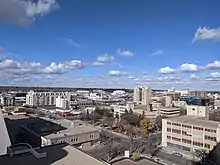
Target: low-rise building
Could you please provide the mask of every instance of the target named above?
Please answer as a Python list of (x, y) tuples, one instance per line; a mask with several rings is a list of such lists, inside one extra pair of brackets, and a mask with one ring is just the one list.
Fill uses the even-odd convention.
[(196, 116), (201, 117), (203, 117), (207, 119), (209, 119), (209, 107), (207, 106), (202, 106), (192, 105), (188, 105), (186, 106), (187, 114), (188, 115)]
[(220, 142), (220, 122), (213, 121), (201, 119), (203, 118), (196, 116), (183, 115), (185, 116), (180, 116), (172, 118), (163, 119), (162, 122), (162, 146), (166, 148), (166, 149), (170, 149), (174, 152), (179, 152), (187, 155), (191, 155), (192, 156), (194, 151), (200, 150), (204, 150), (208, 151), (212, 150), (215, 145), (219, 142)]
[(186, 109), (187, 104), (186, 101), (172, 101), (172, 105), (175, 107), (177, 107), (181, 108)]
[(154, 111), (160, 111), (161, 107), (162, 107), (162, 103), (160, 102), (154, 101), (152, 102), (151, 103), (153, 112)]
[(220, 100), (215, 100), (214, 103), (214, 109), (220, 109)]
[(162, 107), (160, 110), (160, 115), (164, 117), (173, 117), (181, 115), (180, 114), (180, 108), (176, 107)]

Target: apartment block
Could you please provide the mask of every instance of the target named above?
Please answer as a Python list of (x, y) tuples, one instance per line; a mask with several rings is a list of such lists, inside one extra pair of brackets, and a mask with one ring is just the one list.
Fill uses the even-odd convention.
[(26, 98), (26, 103), (27, 105), (36, 106), (55, 106), (56, 104), (56, 98), (61, 97), (61, 98), (65, 98), (68, 97), (69, 93), (67, 92), (39, 92), (31, 91), (27, 93)]
[(15, 97), (13, 95), (9, 94), (1, 94), (0, 97), (0, 107), (3, 106), (1, 107), (6, 107), (15, 106)]
[(193, 116), (186, 115), (177, 117), (165, 119), (162, 120), (162, 146), (173, 151), (177, 152), (192, 153), (197, 150), (204, 150), (208, 151), (212, 150), (215, 145), (219, 142), (220, 142), (220, 122), (205, 120), (197, 116)]
[(135, 87), (134, 92), (134, 97), (133, 99), (136, 104), (145, 105), (146, 105), (147, 110), (151, 109), (150, 108), (149, 106), (151, 102), (151, 93), (152, 91), (150, 87), (145, 87), (141, 86), (139, 87)]

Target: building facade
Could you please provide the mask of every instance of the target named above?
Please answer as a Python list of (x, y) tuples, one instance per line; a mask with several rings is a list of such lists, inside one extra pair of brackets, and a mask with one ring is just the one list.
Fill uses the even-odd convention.
[(15, 97), (13, 95), (9, 94), (1, 94), (0, 97), (0, 107), (3, 107), (1, 108), (6, 107), (15, 106)]
[(69, 95), (68, 92), (39, 92), (31, 91), (27, 93), (26, 98), (26, 103), (27, 105), (36, 106), (55, 106), (56, 104), (56, 98), (61, 97), (61, 98), (65, 98)]
[(150, 87), (136, 87), (134, 90), (134, 97), (133, 99), (136, 104), (146, 105), (147, 110), (151, 109), (149, 107), (149, 106), (151, 102), (151, 93), (152, 91)]
[(164, 107), (160, 109), (160, 115), (164, 117), (173, 117), (181, 115), (180, 114), (180, 108), (176, 107)]
[(203, 91), (188, 91), (188, 94), (193, 96), (200, 97), (207, 97), (207, 92)]

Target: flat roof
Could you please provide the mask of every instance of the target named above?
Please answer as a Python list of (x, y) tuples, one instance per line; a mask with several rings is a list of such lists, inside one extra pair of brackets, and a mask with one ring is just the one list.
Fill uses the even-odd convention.
[(0, 156), (0, 160), (1, 164), (13, 165), (16, 164), (21, 165), (19, 164), (26, 165), (53, 165), (108, 165), (108, 164), (97, 159), (91, 156), (72, 146), (62, 143), (64, 144), (60, 144), (43, 147), (39, 149), (35, 150), (39, 153), (47, 152), (45, 153), (48, 155), (44, 158), (38, 159), (31, 154), (32, 153), (27, 153), (15, 155), (11, 157), (8, 155), (9, 154)]
[(65, 136), (69, 136), (82, 134), (85, 133), (94, 132), (98, 131), (98, 129), (94, 127), (86, 125), (87, 124), (82, 123), (82, 121), (76, 120), (75, 122), (73, 121), (68, 120), (64, 119), (59, 119), (61, 120), (49, 120), (52, 122), (66, 128), (66, 129), (58, 131), (54, 133), (49, 134), (43, 137), (51, 139), (56, 138), (60, 138)]
[(165, 120), (170, 121), (180, 123), (192, 125), (204, 127), (217, 128), (220, 123), (220, 122), (209, 120), (204, 119), (203, 117), (194, 116), (186, 115), (182, 115), (184, 116), (179, 116), (171, 118), (168, 118)]

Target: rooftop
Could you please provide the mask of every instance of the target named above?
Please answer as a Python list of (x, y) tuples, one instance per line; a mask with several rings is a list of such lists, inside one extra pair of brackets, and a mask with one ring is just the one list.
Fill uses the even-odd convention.
[(85, 124), (78, 120), (74, 121), (70, 121), (65, 119), (61, 119), (59, 120), (50, 120), (50, 122), (54, 123), (63, 127), (67, 129), (61, 130), (60, 129), (59, 133), (56, 133), (56, 132), (46, 135), (45, 137), (50, 139), (55, 138), (57, 138), (65, 136), (70, 136), (80, 134), (92, 132), (98, 131), (99, 130), (91, 126), (89, 126)]
[(0, 160), (1, 164), (14, 165), (14, 164), (23, 165), (50, 165), (109, 165), (106, 163), (98, 160), (89, 155), (88, 155), (80, 150), (66, 144), (56, 144), (58, 145), (53, 145), (41, 148), (36, 150), (38, 153), (42, 153), (46, 152), (46, 157), (39, 159), (34, 156), (30, 153), (25, 153), (17, 155), (15, 155), (11, 157), (7, 154), (7, 155), (0, 156)]
[(212, 128), (217, 128), (220, 123), (220, 122), (208, 120), (205, 120), (204, 118), (196, 116), (184, 115), (182, 116), (180, 116), (167, 119), (165, 119), (169, 121), (176, 122), (186, 124), (198, 126), (209, 128), (209, 127)]

